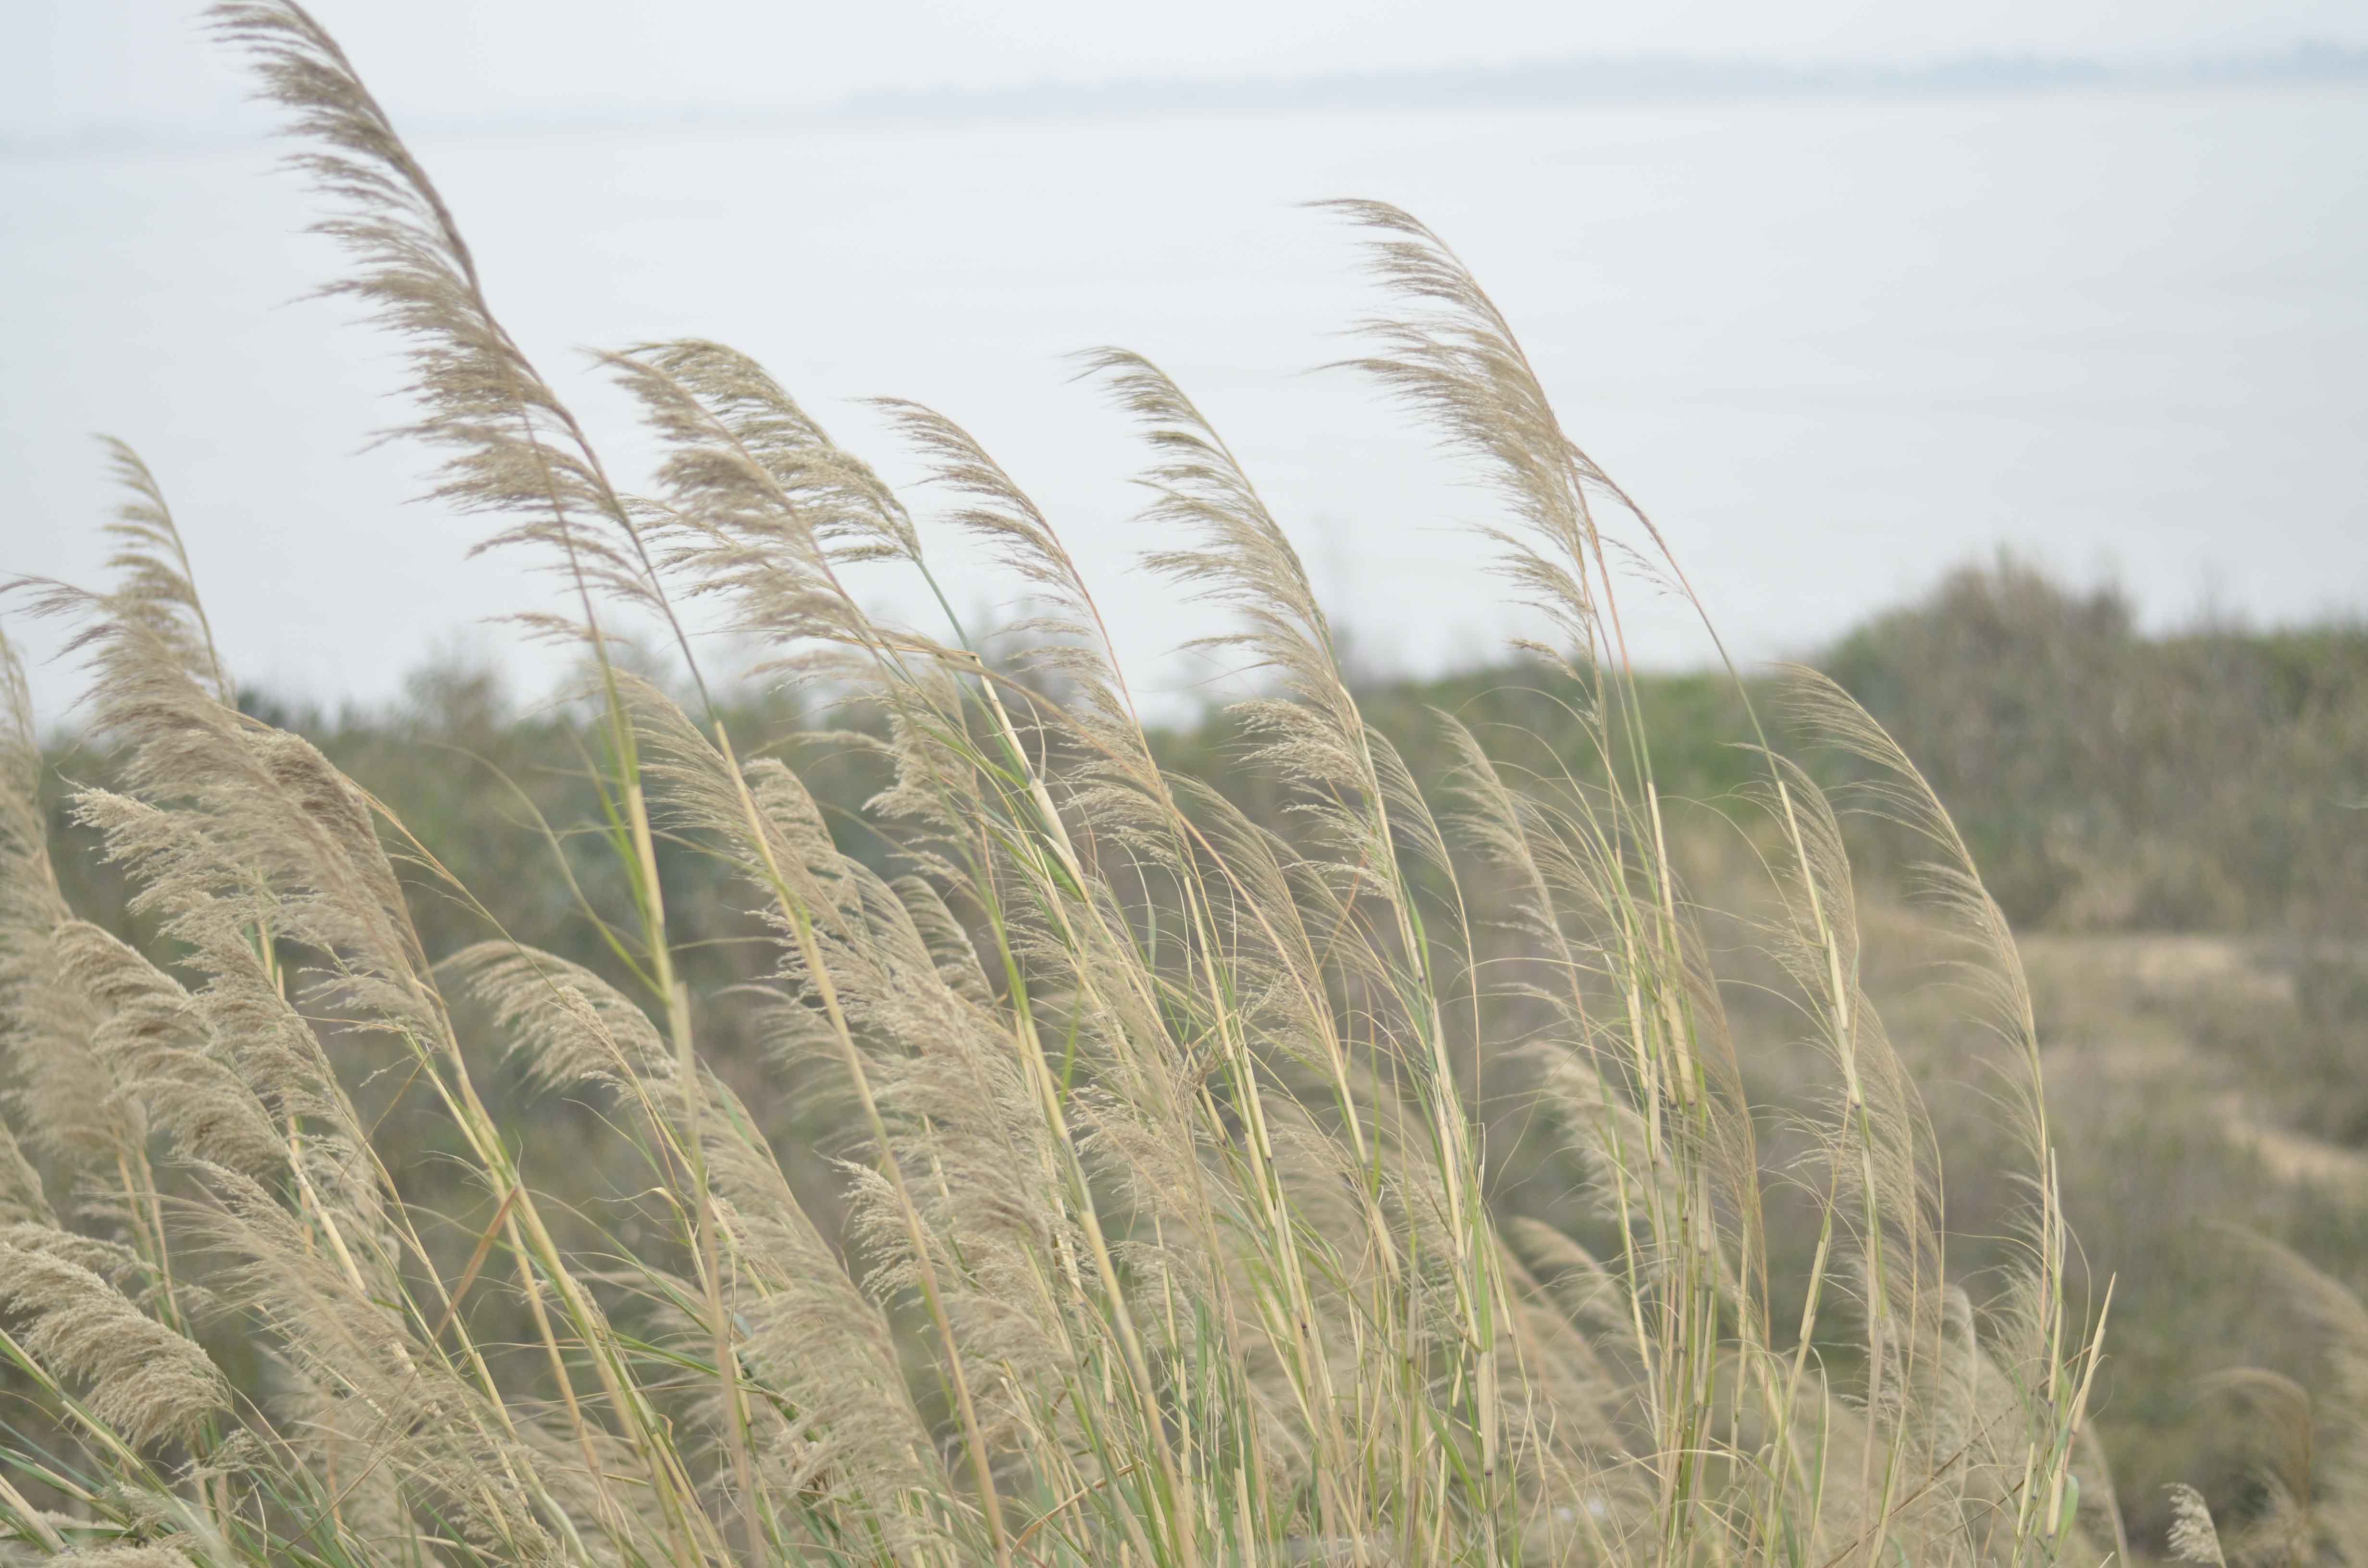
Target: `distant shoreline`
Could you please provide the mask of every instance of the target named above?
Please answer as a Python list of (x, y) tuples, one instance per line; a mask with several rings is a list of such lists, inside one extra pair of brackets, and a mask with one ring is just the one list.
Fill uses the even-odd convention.
[[(817, 108), (758, 104), (639, 106), (622, 108), (554, 103), (488, 119), (403, 115), (415, 135), (438, 137), (769, 125), (826, 126), (852, 122), (1090, 119), (1182, 113), (1260, 113), (1578, 108), (1617, 105), (2051, 93), (2067, 90), (2368, 86), (2368, 47), (2305, 40), (2283, 51), (2204, 56), (2133, 57), (1968, 54), (1912, 62), (1846, 61), (1806, 62), (1653, 55), (1579, 58), (1517, 65), (1258, 78), (1135, 78), (1092, 83), (1050, 81), (1008, 87), (872, 90)], [(244, 115), (203, 121), (96, 123), (41, 137), (0, 133), (0, 157), (23, 158), (179, 151), (248, 143), (268, 136), (266, 120)]]
[(951, 118), (995, 118), (1203, 110), (1570, 107), (1598, 103), (2052, 89), (2108, 86), (2166, 87), (2282, 84), (2368, 84), (2368, 49), (2317, 42), (2268, 53), (2160, 60), (1977, 54), (1914, 62), (1787, 62), (1683, 56), (1587, 57), (1520, 65), (1202, 81), (1136, 79), (1097, 84), (1048, 83), (1016, 88), (870, 92), (845, 100), (835, 112), (843, 115)]

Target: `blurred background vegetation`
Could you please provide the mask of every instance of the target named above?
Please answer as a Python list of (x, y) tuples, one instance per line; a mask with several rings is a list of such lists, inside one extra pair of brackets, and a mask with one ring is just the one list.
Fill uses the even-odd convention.
[[(2358, 1290), (2368, 1286), (2368, 624), (2263, 631), (2209, 625), (2149, 636), (2113, 591), (2075, 592), (2006, 559), (1953, 574), (1923, 601), (1871, 619), (1816, 659), (1888, 725), (1957, 817), (2020, 935), (2040, 1008), (2066, 1202), (2093, 1290), (2117, 1279), (2098, 1408), (2135, 1542), (2160, 1549), (2171, 1480), (2201, 1485), (2225, 1522), (2245, 1517), (2248, 1441), (2210, 1374), (2248, 1364), (2309, 1377), (2315, 1336), (2261, 1282), (2242, 1237), (2285, 1243)], [(289, 710), (254, 692), (249, 710), (305, 734), (385, 805), (482, 905), (461, 903), (420, 865), (413, 898), (429, 951), (450, 953), (498, 928), (621, 980), (587, 908), (620, 907), (614, 860), (582, 825), (596, 820), (587, 716), (564, 704), (521, 709), (492, 670), (449, 663), (419, 672), (393, 709), (331, 714)], [(1753, 775), (1746, 707), (1726, 676), (1687, 672), (1645, 678), (1647, 738), (1692, 882), (1721, 965), (1748, 1084), (1768, 1113), (1768, 1160), (1786, 1157), (1785, 1109), (1811, 1079), (1794, 1020), (1756, 986), (1749, 899), (1759, 870), (1755, 846), (1725, 805)], [(1995, 1236), (2016, 1195), (1985, 1180), (1992, 1114), (1922, 931), (1896, 894), (1913, 869), (1907, 849), (1870, 823), (1859, 835), (1869, 986), (1927, 1092), (1943, 1148), (1949, 1228), (1959, 1237)], [(1570, 752), (1578, 683), (1549, 670), (1506, 667), (1367, 685), (1359, 700), (1429, 789), (1446, 782), (1433, 710), (1445, 710), (1536, 767), (1593, 772), (1600, 762)], [(837, 815), (849, 853), (878, 857), (855, 811), (886, 778), (863, 740), (872, 717), (796, 694), (747, 691), (735, 699), (734, 733), (768, 737)], [(763, 966), (754, 923), (714, 865), (679, 847), (662, 858), (666, 896), (695, 996), (719, 996)], [(777, 1107), (785, 1165), (819, 1217), (833, 1212), (825, 1096), (780, 1096), (761, 1075), (745, 1017), (719, 1007), (698, 1024), (705, 1052), (750, 1098)], [(1559, 1150), (1526, 1146), (1520, 1105), (1488, 1098), (1485, 1063), (1474, 1071), (1509, 1206), (1584, 1230), (1577, 1171)], [(1159, 737), (1167, 761), (1282, 826), (1283, 792), (1242, 760), (1241, 735), (1222, 713)], [(78, 909), (139, 940), (122, 886), (57, 806), (58, 868)], [(594, 1130), (588, 1106), (522, 1114), (523, 1096), (501, 1096), (527, 1167), (564, 1176)], [(1774, 743), (1832, 780), (1841, 766), (1791, 747), (1772, 680), (1753, 675), (1752, 696)], [(106, 756), (69, 742), (58, 746), (51, 781), (105, 782)], [(411, 1165), (432, 1186), (437, 1132), (423, 1123)], [(1999, 1256), (1977, 1242), (1952, 1256), (1968, 1272)], [(1810, 1245), (1771, 1212), (1771, 1249)], [(582, 1201), (600, 1202), (599, 1179), (584, 1173)]]

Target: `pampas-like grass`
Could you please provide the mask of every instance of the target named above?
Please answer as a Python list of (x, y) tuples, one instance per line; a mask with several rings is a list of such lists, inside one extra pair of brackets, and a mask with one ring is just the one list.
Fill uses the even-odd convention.
[[(1094, 601), (1051, 519), (958, 424), (907, 403), (882, 405), (934, 482), (900, 494), (745, 355), (702, 341), (606, 355), (661, 448), (649, 496), (618, 489), (586, 430), (501, 327), (452, 214), (336, 44), (293, 0), (233, 0), (215, 16), (291, 119), (357, 270), (341, 284), (406, 347), (419, 439), (442, 455), (436, 499), (497, 517), (489, 544), (557, 575), (572, 608), (529, 626), (582, 649), (598, 736), (592, 838), (614, 862), (613, 905), (558, 870), (605, 949), (602, 972), (486, 931), (456, 954), (425, 950), (398, 866), (471, 908), (424, 844), (309, 744), (241, 714), (161, 487), (127, 451), (111, 588), (37, 587), (35, 608), (75, 619), (114, 787), (77, 790), (72, 810), (135, 881), (150, 953), (77, 918), (51, 876), (40, 756), (12, 655), (0, 762), (0, 992), (14, 1131), (0, 1146), (0, 1339), (40, 1419), (11, 1431), (0, 1523), (34, 1552), (110, 1562), (1064, 1564), (2096, 1563), (2126, 1551), (2085, 1421), (2100, 1340), (2071, 1302), (2032, 1011), (2003, 918), (1922, 778), (1839, 690), (1804, 682), (1801, 700), (1833, 743), (1881, 769), (1872, 791), (1934, 846), (1936, 903), (1964, 932), (2032, 1193), (2019, 1267), (1985, 1313), (1948, 1275), (1931, 1129), (1866, 996), (1839, 817), (1809, 772), (1766, 750), (1756, 835), (1772, 862), (1765, 934), (1830, 1075), (1798, 1180), (1823, 1202), (1799, 1317), (1776, 1321), (1759, 1140), (1712, 959), (1672, 859), (1618, 610), (1630, 565), (1686, 594), (1653, 524), (1563, 430), (1510, 326), (1442, 241), (1394, 208), (1346, 203), (1393, 307), (1354, 364), (1492, 478), (1507, 517), (1485, 536), (1587, 695), (1567, 714), (1590, 768), (1529, 772), (1445, 718), (1455, 777), (1419, 780), (1361, 711), (1289, 535), (1186, 391), (1139, 355), (1102, 349), (1084, 363), (1144, 433), (1158, 569), (1209, 605), (1215, 645), (1268, 677), (1242, 719), (1292, 809), (1270, 823), (1157, 766)], [(677, 606), (702, 597), (768, 650), (771, 676), (826, 681), (871, 718), (857, 736), (894, 774), (864, 815), (881, 852), (852, 853), (793, 766), (747, 750), (700, 673)], [(845, 584), (857, 563), (912, 572), (947, 603), (911, 508), (930, 496), (1044, 608), (1017, 670), (983, 660), (958, 622), (935, 634), (867, 615)], [(693, 994), (659, 847), (710, 858), (738, 891), (767, 954), (752, 985)], [(1484, 1098), (1511, 1095), (1588, 1182), (1588, 1238), (1499, 1215)], [(477, 1083), (497, 1062), (541, 1099), (587, 1101), (625, 1192), (528, 1165)], [(776, 1150), (787, 1084), (837, 1109), (829, 1204), (791, 1180)], [(610, 633), (623, 616), (655, 616), (689, 662), (689, 704), (615, 666)], [(388, 1093), (438, 1129), (440, 1211), (359, 1107)], [(721, 1072), (700, 1035), (727, 1012), (746, 1018), (766, 1058)]]

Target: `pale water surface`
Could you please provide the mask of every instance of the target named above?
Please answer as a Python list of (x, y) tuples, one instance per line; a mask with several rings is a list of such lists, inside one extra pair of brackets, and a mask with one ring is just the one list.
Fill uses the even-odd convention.
[[(1359, 383), (1304, 369), (1347, 350), (1333, 334), (1372, 305), (1339, 227), (1292, 204), (1338, 194), (1385, 197), (1425, 217), (1467, 256), (1520, 329), (1575, 437), (1652, 510), (1735, 649), (1750, 658), (1800, 652), (1959, 562), (2009, 545), (2079, 581), (2118, 577), (2157, 624), (2208, 611), (2276, 621), (2368, 607), (2368, 92), (2331, 87), (1619, 105), (1574, 109), (666, 126), (415, 138), (475, 244), (498, 311), (635, 467), (629, 414), (574, 349), (695, 333), (752, 350), (850, 444), (902, 472), (860, 397), (891, 393), (928, 401), (972, 428), (1042, 500), (1091, 569), (1144, 684), (1181, 704), (1203, 673), (1164, 652), (1219, 623), (1130, 563), (1146, 540), (1126, 479), (1143, 455), (1062, 355), (1114, 342), (1157, 358), (1202, 403), (1259, 481), (1366, 659), (1410, 670), (1486, 656), (1517, 627), (1466, 525), (1493, 509)], [(95, 578), (107, 492), (88, 432), (116, 432), (142, 449), (175, 497), (230, 658), (246, 679), (324, 700), (384, 698), (439, 642), (512, 656), (508, 632), (465, 629), (546, 593), (516, 561), (463, 558), (485, 523), (416, 504), (421, 455), (365, 442), (400, 416), (391, 346), (294, 297), (333, 273), (326, 245), (297, 235), (308, 205), (261, 146), (19, 155), (0, 162), (0, 571)], [(1705, 656), (1685, 618), (1663, 602), (1638, 609), (1641, 651), (1661, 663)], [(1010, 587), (957, 569), (972, 610), (1008, 609)], [(57, 715), (74, 683), (55, 667), (39, 675), (44, 710)], [(59, 637), (8, 621), (39, 652)]]

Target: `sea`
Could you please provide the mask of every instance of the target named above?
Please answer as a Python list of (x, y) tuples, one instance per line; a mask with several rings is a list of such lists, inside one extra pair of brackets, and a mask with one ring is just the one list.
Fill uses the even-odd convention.
[[(1105, 344), (1148, 355), (1200, 403), (1287, 529), (1361, 674), (1415, 674), (1484, 662), (1536, 628), (1483, 530), (1507, 518), (1481, 475), (1351, 370), (1358, 323), (1392, 307), (1360, 269), (1357, 233), (1314, 202), (1350, 196), (1398, 203), (1459, 253), (1512, 323), (1571, 437), (1648, 512), (1731, 653), (1745, 661), (1808, 655), (1863, 617), (1926, 592), (1951, 568), (2014, 554), (2079, 587), (2117, 586), (2147, 625), (2288, 623), (2368, 614), (2368, 89), (2355, 82), (2164, 87), (2095, 86), (1484, 107), (656, 119), (421, 126), (412, 139), (470, 238), (497, 313), (596, 434), (628, 484), (645, 484), (651, 446), (589, 351), (692, 335), (756, 355), (845, 445), (898, 482), (918, 475), (868, 398), (917, 399), (968, 428), (1036, 499), (1087, 569), (1137, 687), (1167, 717), (1239, 688), (1223, 653), (1180, 650), (1231, 625), (1228, 611), (1141, 567), (1143, 551), (1175, 544), (1140, 519), (1150, 454), (1075, 358)], [(306, 224), (323, 210), (268, 143), (245, 136), (0, 151), (0, 573), (102, 584), (111, 491), (96, 432), (131, 441), (171, 497), (223, 651), (243, 683), (320, 706), (393, 701), (424, 662), (492, 662), (531, 699), (561, 671), (499, 618), (553, 602), (547, 562), (472, 549), (496, 525), (421, 501), (435, 457), (392, 431), (408, 417), (399, 346), (314, 293), (344, 263)], [(956, 609), (981, 626), (1025, 615), (1023, 588), (934, 521), (947, 497), (911, 491)], [(1695, 611), (1640, 574), (1624, 621), (1637, 658), (1668, 666), (1713, 656)], [(80, 673), (53, 657), (68, 630), (0, 597), (0, 625), (28, 652), (44, 721), (70, 723)], [(878, 610), (942, 631), (916, 584), (876, 572), (860, 587)], [(757, 656), (746, 637), (713, 631), (700, 656), (728, 673)]]

